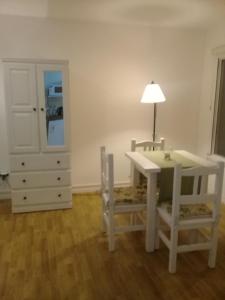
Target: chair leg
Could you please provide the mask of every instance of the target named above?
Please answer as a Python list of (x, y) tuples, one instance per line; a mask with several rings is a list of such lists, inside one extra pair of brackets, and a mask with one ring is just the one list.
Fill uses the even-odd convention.
[(113, 216), (109, 216), (109, 221), (108, 234), (109, 250), (111, 252), (115, 250), (115, 240), (114, 225), (114, 221)]
[(160, 218), (158, 212), (156, 215), (156, 226), (155, 241), (155, 249), (159, 249), (160, 240), (159, 236), (160, 224)]
[(171, 234), (171, 241), (169, 257), (169, 272), (171, 273), (175, 273), (176, 271), (177, 254), (178, 240), (178, 230), (173, 228), (172, 227)]
[(102, 202), (102, 231), (105, 232), (106, 232), (106, 228), (105, 217), (105, 211), (106, 213), (105, 208), (105, 204), (103, 199)]
[(106, 224), (104, 216), (104, 212), (103, 210), (102, 217), (102, 231), (105, 233), (107, 231)]
[(217, 249), (218, 237), (218, 226), (216, 225), (214, 225), (211, 230), (211, 250), (210, 248), (209, 253), (208, 266), (211, 268), (215, 268), (216, 262)]

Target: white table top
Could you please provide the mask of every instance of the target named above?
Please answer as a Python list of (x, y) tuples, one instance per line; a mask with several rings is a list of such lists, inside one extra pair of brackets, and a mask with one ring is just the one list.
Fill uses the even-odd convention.
[[(156, 173), (160, 172), (161, 168), (143, 155), (141, 152), (126, 152), (125, 155), (133, 162), (143, 170), (146, 172)], [(215, 162), (213, 162), (205, 158), (200, 157), (187, 151), (183, 150), (177, 150), (173, 151), (195, 162), (200, 165), (207, 167), (215, 166)]]
[(202, 166), (207, 167), (211, 167), (216, 165), (216, 163), (207, 159), (196, 155), (184, 150), (176, 150), (175, 152), (182, 155), (187, 158), (193, 161)]
[(125, 154), (130, 160), (136, 164), (142, 169), (145, 171), (158, 172), (161, 170), (159, 166), (152, 162), (141, 153), (139, 152), (126, 152)]

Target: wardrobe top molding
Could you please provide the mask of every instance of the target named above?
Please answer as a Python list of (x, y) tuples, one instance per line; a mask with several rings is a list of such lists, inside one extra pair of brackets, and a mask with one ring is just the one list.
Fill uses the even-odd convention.
[(8, 62), (13, 63), (11, 62), (18, 63), (27, 63), (44, 64), (61, 64), (68, 65), (69, 63), (69, 61), (67, 60), (60, 60), (44, 59), (37, 59), (21, 58), (2, 58), (1, 61), (4, 62)]

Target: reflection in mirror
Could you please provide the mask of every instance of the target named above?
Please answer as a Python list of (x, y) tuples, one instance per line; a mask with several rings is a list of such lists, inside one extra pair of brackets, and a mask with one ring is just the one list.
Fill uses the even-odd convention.
[(49, 146), (59, 146), (64, 145), (64, 130), (63, 107), (63, 92), (62, 75), (62, 71), (45, 71), (44, 74), (45, 99), (46, 115), (46, 122), (47, 142)]

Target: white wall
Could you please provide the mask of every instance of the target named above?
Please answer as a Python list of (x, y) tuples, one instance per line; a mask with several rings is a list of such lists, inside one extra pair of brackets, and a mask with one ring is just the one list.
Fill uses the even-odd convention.
[(197, 148), (197, 133), (200, 87), (202, 72), (205, 35), (202, 31), (190, 30), (160, 29), (144, 27), (75, 23), (66, 23), (62, 21), (49, 21), (37, 18), (1, 17), (0, 22), (0, 57), (68, 59), (70, 64), (70, 81), (72, 133), (72, 156), (73, 186), (78, 187), (99, 184), (99, 147), (104, 144), (115, 153), (115, 160), (117, 164), (116, 181), (125, 183), (128, 179), (129, 169), (129, 162), (124, 156), (124, 152), (129, 150), (131, 137), (150, 138), (152, 133), (152, 122), (153, 106), (139, 103), (145, 84), (152, 80), (159, 82), (168, 100), (158, 106), (158, 135), (166, 137), (166, 144), (175, 148), (183, 148), (196, 152)]

